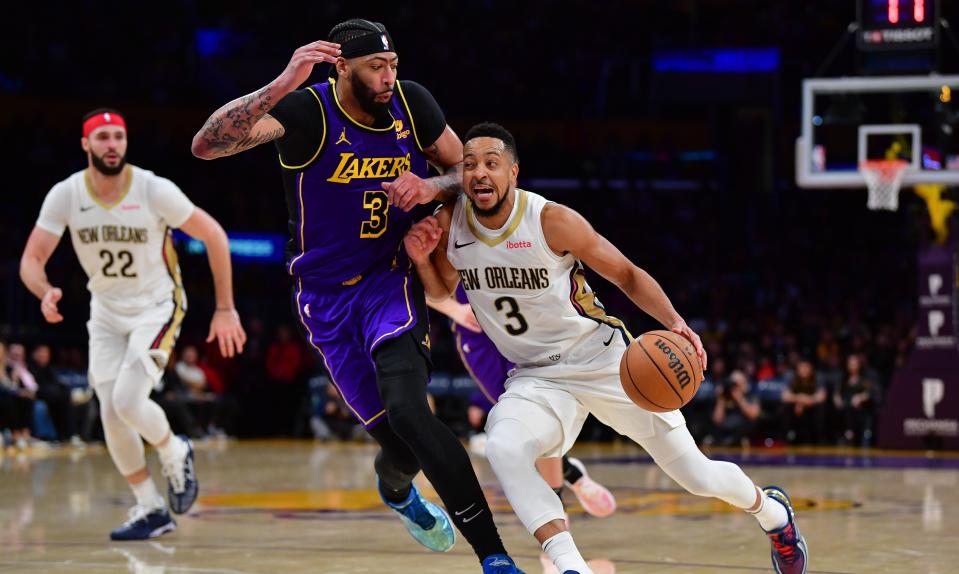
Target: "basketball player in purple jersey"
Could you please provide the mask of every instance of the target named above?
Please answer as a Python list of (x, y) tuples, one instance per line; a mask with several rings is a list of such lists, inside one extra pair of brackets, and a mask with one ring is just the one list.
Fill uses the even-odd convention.
[[(505, 384), (509, 372), (515, 365), (498, 352), (494, 344), (482, 330), (472, 313), (464, 288), (460, 285), (456, 288), (455, 297), (439, 303), (428, 302), (429, 306), (453, 319), (451, 327), (454, 333), (457, 350), (465, 367), (481, 391), (482, 397), (478, 399), (478, 406), (488, 413), (505, 391)], [(581, 461), (565, 455), (561, 458), (540, 458), (536, 463), (539, 472), (561, 500), (564, 484), (568, 484), (585, 511), (595, 517), (607, 517), (615, 511), (616, 503), (615, 498), (609, 490), (589, 477)]]
[[(485, 573), (510, 574), (520, 572), (504, 549), (487, 502), (462, 444), (430, 411), (425, 394), (431, 367), (426, 306), (422, 288), (403, 248), (402, 239), (414, 220), (413, 207), (437, 199), (452, 199), (461, 187), (462, 145), (428, 90), (411, 81), (397, 81), (398, 56), (392, 39), (382, 24), (356, 18), (334, 26), (329, 41), (317, 41), (297, 49), (285, 70), (264, 88), (228, 103), (215, 112), (196, 135), (191, 149), (198, 158), (211, 159), (235, 154), (265, 142), (276, 141), (290, 216), (291, 243), (287, 268), (294, 281), (293, 304), (308, 341), (320, 355), (331, 378), (352, 411), (381, 447), (375, 461), (381, 497), (398, 513), (414, 539), (434, 551), (448, 551), (455, 543), (451, 520), (475, 550)], [(412, 482), (421, 468), (451, 513), (447, 513), (421, 496)], [(334, 64), (330, 80), (297, 90), (321, 61)], [(428, 179), (428, 164), (446, 174)]]

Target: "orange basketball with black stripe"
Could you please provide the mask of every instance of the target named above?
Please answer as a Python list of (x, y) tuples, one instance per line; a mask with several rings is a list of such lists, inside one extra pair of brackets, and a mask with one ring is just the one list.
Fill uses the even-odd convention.
[(634, 403), (646, 410), (653, 412), (665, 412), (677, 409), (688, 403), (698, 390), (703, 379), (703, 370), (692, 343), (680, 335), (669, 331), (657, 330), (644, 333), (631, 342), (621, 360), (620, 371), (621, 383), (626, 393)]

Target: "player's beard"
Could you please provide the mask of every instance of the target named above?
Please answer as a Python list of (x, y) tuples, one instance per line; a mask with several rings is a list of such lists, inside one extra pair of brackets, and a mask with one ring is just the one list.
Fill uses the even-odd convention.
[(383, 103), (375, 101), (375, 96), (380, 95), (370, 88), (361, 81), (358, 74), (354, 73), (350, 79), (352, 90), (360, 107), (367, 113), (375, 118), (379, 118), (386, 115), (390, 100)]
[(119, 162), (114, 166), (110, 166), (105, 163), (102, 158), (97, 156), (91, 152), (91, 163), (95, 169), (104, 175), (113, 176), (120, 174), (123, 170), (126, 164), (126, 160), (125, 155), (121, 157)]
[(493, 206), (487, 209), (481, 208), (470, 198), (473, 208), (475, 214), (481, 217), (487, 218), (496, 216), (501, 212), (509, 195), (510, 190), (509, 189), (501, 196)]

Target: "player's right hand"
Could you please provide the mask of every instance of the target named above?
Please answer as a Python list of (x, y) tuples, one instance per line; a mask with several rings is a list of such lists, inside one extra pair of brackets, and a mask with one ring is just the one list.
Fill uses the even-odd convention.
[(296, 89), (308, 79), (315, 65), (324, 62), (335, 63), (341, 53), (340, 44), (319, 40), (301, 47), (296, 50), (287, 66), (279, 78), (283, 84), (289, 85), (292, 89)]
[(238, 312), (234, 309), (217, 309), (214, 313), (210, 326), (209, 334), (206, 340), (207, 343), (217, 340), (222, 357), (231, 358), (236, 354), (242, 353), (243, 347), (247, 340), (247, 336), (242, 326)]
[(434, 216), (429, 216), (413, 225), (404, 238), (404, 245), (409, 256), (415, 263), (422, 264), (428, 261), (431, 253), (433, 252), (439, 243), (442, 233), (442, 229)]
[(683, 319), (679, 318), (676, 323), (671, 326), (670, 330), (682, 336), (688, 340), (693, 344), (696, 354), (698, 355), (703, 372), (701, 380), (705, 380), (705, 373), (708, 367), (708, 359), (707, 354), (703, 346), (699, 335), (694, 332)]
[(41, 311), (46, 321), (50, 323), (57, 323), (63, 321), (63, 317), (59, 312), (57, 306), (58, 301), (62, 298), (62, 290), (53, 286), (45, 292), (41, 300)]

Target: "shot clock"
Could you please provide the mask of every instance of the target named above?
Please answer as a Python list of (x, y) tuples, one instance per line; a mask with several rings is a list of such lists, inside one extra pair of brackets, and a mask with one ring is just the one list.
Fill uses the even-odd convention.
[(938, 41), (939, 0), (857, 0), (859, 26), (857, 40), (859, 49), (865, 51), (930, 49), (935, 47)]

